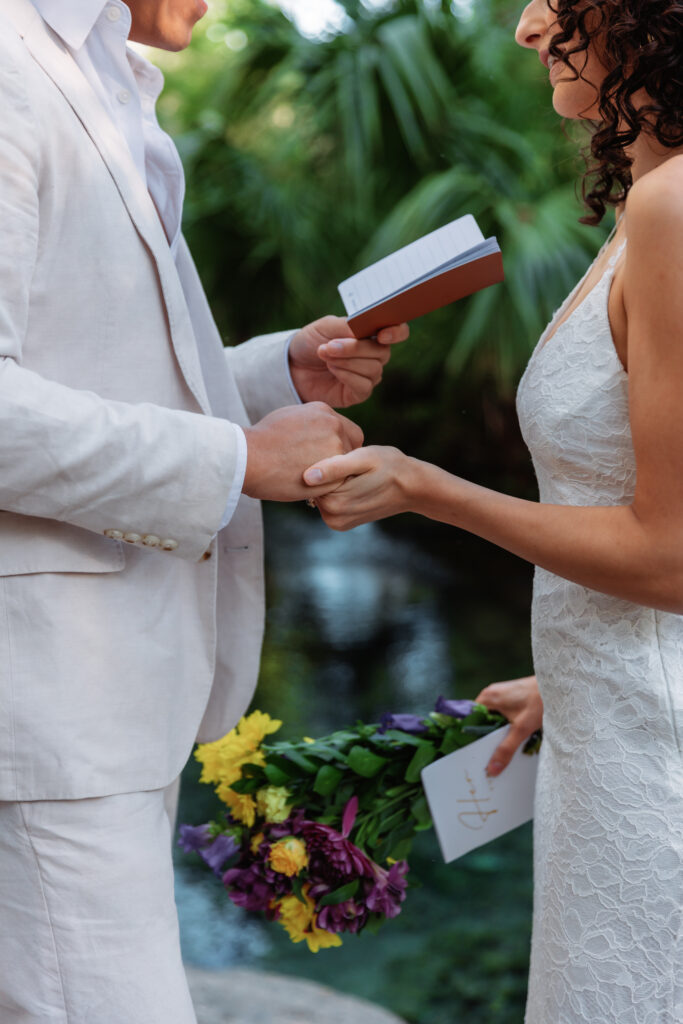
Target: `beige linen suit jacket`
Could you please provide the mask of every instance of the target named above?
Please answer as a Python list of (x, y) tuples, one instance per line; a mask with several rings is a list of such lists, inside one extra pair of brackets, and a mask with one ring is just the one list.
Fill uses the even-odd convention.
[(263, 619), (262, 533), (258, 503), (242, 496), (231, 523), (213, 539), (226, 505), (236, 459), (234, 433), (225, 420), (244, 424), (295, 400), (285, 368), (284, 335), (270, 335), (224, 351), (185, 243), (174, 261), (156, 211), (123, 140), (69, 54), (27, 0), (3, 0), (0, 9), (0, 800), (78, 798), (166, 786), (180, 771), (196, 737), (216, 738), (229, 729), (247, 706), (256, 678)]

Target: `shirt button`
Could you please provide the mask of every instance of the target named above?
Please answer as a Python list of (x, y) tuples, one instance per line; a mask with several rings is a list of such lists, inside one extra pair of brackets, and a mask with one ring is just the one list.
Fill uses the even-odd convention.
[(139, 534), (132, 532), (128, 532), (123, 535), (123, 541), (134, 544), (141, 542), (141, 537)]
[(121, 11), (119, 8), (112, 5), (107, 8), (106, 13), (107, 18), (111, 22), (116, 22), (120, 19), (121, 15)]
[(124, 105), (128, 103), (130, 99), (130, 95), (129, 91), (124, 89), (118, 92), (117, 97), (120, 103)]
[(142, 539), (143, 545), (150, 547), (158, 547), (160, 543), (160, 538), (154, 535), (145, 535)]
[(168, 538), (162, 540), (160, 546), (163, 550), (170, 551), (177, 549), (178, 543), (176, 540)]
[(122, 531), (115, 529), (108, 529), (104, 531), (104, 535), (109, 538), (115, 540), (122, 540), (124, 535)]

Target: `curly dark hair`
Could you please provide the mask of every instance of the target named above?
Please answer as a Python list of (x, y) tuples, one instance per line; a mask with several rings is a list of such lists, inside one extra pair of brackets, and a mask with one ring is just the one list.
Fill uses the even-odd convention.
[[(598, 89), (597, 106), (600, 118), (593, 127), (587, 168), (582, 185), (583, 200), (591, 212), (580, 219), (587, 224), (599, 224), (608, 208), (624, 201), (632, 184), (631, 163), (626, 150), (644, 130), (664, 146), (673, 148), (683, 144), (683, 0), (548, 0), (557, 17), (559, 31), (551, 39), (550, 52), (556, 59), (584, 52), (593, 45), (608, 72)], [(646, 91), (648, 103), (634, 106), (634, 96), (640, 89)]]

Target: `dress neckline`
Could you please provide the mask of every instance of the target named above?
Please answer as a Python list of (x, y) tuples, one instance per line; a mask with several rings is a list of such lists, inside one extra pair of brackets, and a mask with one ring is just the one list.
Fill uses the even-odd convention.
[(534, 350), (534, 354), (538, 353), (554, 341), (556, 336), (571, 320), (574, 316), (598, 291), (606, 280), (611, 280), (616, 264), (626, 245), (627, 239), (622, 239), (608, 259), (603, 272), (593, 286), (568, 314), (564, 315), (598, 260), (603, 254), (614, 237), (619, 221), (614, 227), (589, 266), (583, 275), (555, 313), (542, 333)]

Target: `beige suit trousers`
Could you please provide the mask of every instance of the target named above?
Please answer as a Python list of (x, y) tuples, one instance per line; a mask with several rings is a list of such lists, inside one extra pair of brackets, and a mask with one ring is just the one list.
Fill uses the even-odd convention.
[(174, 813), (174, 792), (170, 789), (69, 801), (0, 802), (0, 1021), (4, 1024), (196, 1024), (181, 958), (173, 885), (169, 812)]

